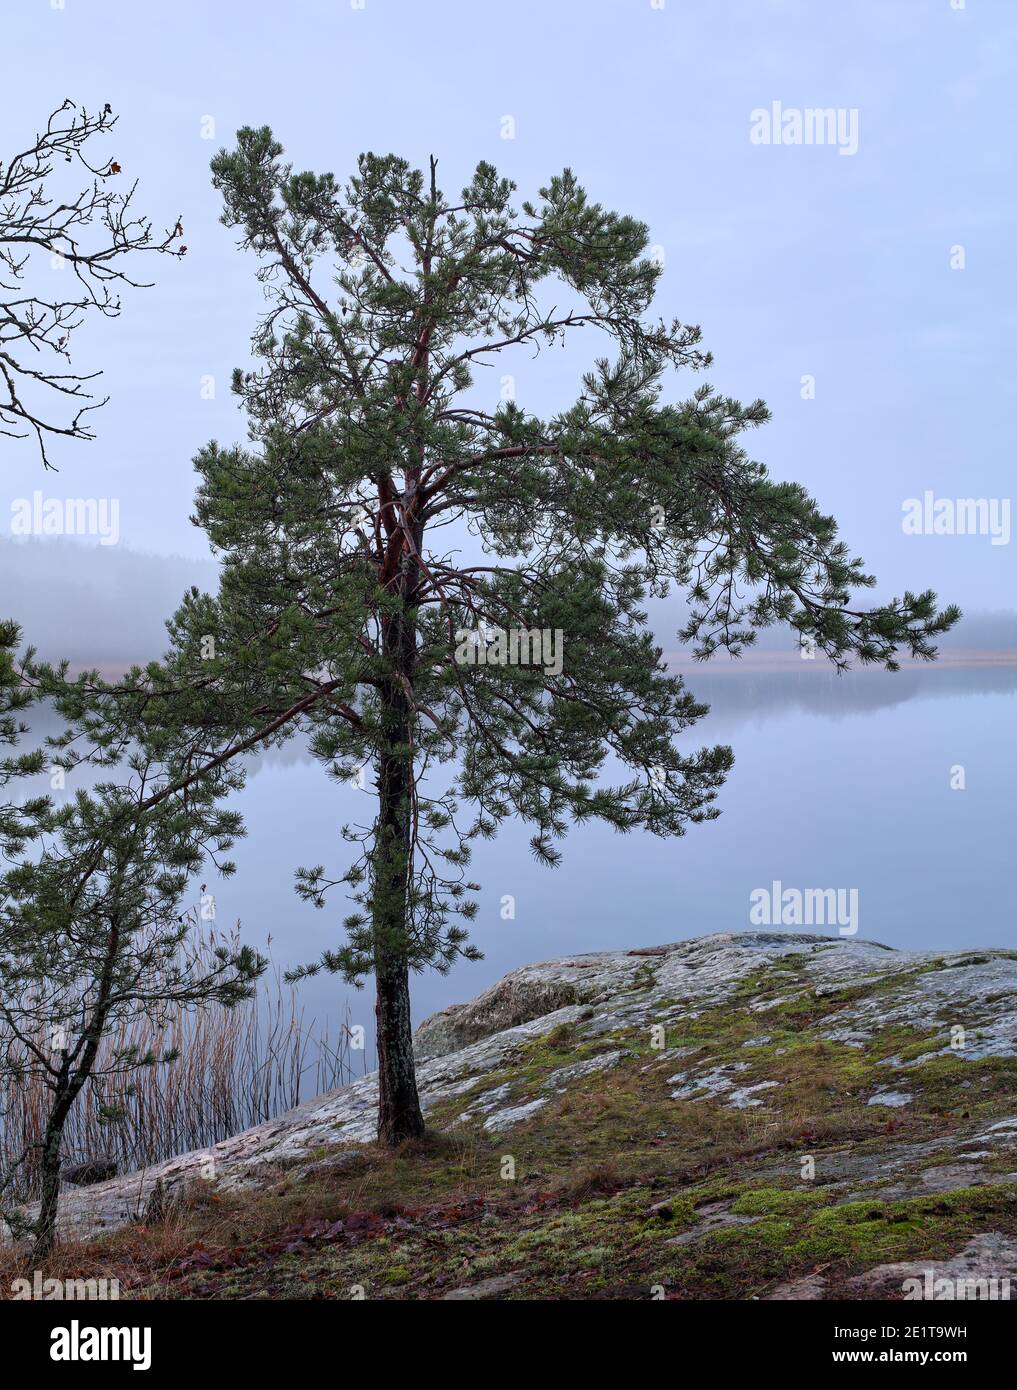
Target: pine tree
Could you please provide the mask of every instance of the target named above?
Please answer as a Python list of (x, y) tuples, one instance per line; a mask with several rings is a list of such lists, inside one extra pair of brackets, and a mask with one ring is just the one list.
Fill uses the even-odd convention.
[[(0, 625), (0, 742), (13, 750), (0, 761), (0, 788), (17, 787), (47, 771), (60, 777), (83, 767), (119, 769), (119, 778), (67, 796), (36, 795), (0, 805), (0, 848), (7, 866), (0, 876), (0, 1070), (17, 1085), (44, 1089), (48, 1102), (37, 1154), (26, 1151), (0, 1179), (0, 1194), (10, 1188), (22, 1163), (41, 1180), (40, 1212), (32, 1227), (34, 1258), (45, 1258), (55, 1242), (65, 1126), (83, 1087), (175, 1060), (173, 1051), (112, 1044), (101, 1059), (102, 1047), (141, 1011), (155, 1039), (175, 1014), (213, 1001), (229, 1007), (249, 997), (267, 962), (248, 947), (216, 946), (205, 956), (188, 948), (194, 918), (181, 910), (188, 884), (209, 858), (227, 875), (234, 865), (220, 858), (243, 828), (238, 813), (224, 809), (221, 799), (242, 782), (239, 770), (223, 769), (181, 789), (170, 766), (107, 737), (87, 719), (80, 723), (73, 707), (86, 708), (65, 669), (36, 664), (30, 651), (18, 659), (19, 630), (10, 622)], [(22, 716), (47, 695), (71, 715), (65, 733), (26, 753), (17, 751), (29, 729)], [(21, 1235), (25, 1222), (17, 1208), (3, 1212), (11, 1228)], [(80, 686), (87, 689), (95, 673), (83, 673)]]
[[(646, 255), (647, 228), (591, 202), (568, 169), (515, 211), (514, 186), (482, 162), (458, 199), (440, 192), (434, 159), (425, 173), (394, 156), (363, 155), (345, 187), (328, 174), (295, 173), (268, 128), (240, 130), (236, 147), (212, 161), (226, 222), (257, 257), (269, 308), (253, 340), (258, 366), (233, 378), (250, 425), (250, 447), (207, 446), (195, 460), (200, 477), (195, 517), (223, 562), (218, 595), (190, 592), (172, 622), (167, 659), (129, 677), (127, 689), (143, 697), (147, 737), (176, 740), (179, 765), (200, 769), (303, 730), (326, 772), (341, 781), (369, 768), (377, 803), (372, 824), (343, 831), (356, 848), (350, 865), (300, 869), (297, 890), (319, 907), (338, 884), (354, 899), (344, 940), (306, 969), (376, 977), (381, 1139), (393, 1144), (423, 1131), (412, 1056), (409, 972), (477, 955), (466, 934), (477, 907), (468, 872), (471, 846), (513, 816), (530, 823), (535, 860), (554, 866), (568, 825), (597, 818), (620, 830), (675, 837), (718, 814), (713, 801), (733, 758), (727, 746), (681, 751), (678, 738), (706, 712), (664, 662), (647, 625), (646, 600), (685, 590), (691, 607), (681, 635), (704, 660), (721, 646), (740, 654), (763, 626), (785, 623), (842, 669), (852, 658), (896, 668), (899, 649), (931, 659), (931, 640), (958, 618), (925, 591), (866, 610), (852, 605), (851, 591), (874, 584), (800, 485), (775, 482), (742, 448), (742, 435), (768, 418), (762, 401), (745, 406), (703, 385), (682, 402), (667, 395), (674, 371), (708, 367), (698, 328), (648, 317), (660, 267)], [(485, 369), (552, 349), (574, 334), (606, 344), (571, 403), (544, 419), (508, 398), (491, 405)]]

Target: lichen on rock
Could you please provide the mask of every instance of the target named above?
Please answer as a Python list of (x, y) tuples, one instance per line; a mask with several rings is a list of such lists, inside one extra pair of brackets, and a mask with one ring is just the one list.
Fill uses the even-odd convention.
[[(799, 933), (753, 932), (709, 936), (651, 948), (564, 957), (516, 970), (472, 1001), (426, 1019), (417, 1033), (419, 1091), (435, 1144), (450, 1144), (491, 1221), (484, 1244), (492, 1249), (465, 1274), (401, 1259), (382, 1270), (383, 1243), (352, 1247), (342, 1276), (366, 1280), (380, 1297), (449, 1297), (448, 1280), (462, 1282), (462, 1297), (533, 1297), (536, 1277), (544, 1290), (648, 1297), (651, 1285), (674, 1297), (866, 1297), (866, 1270), (883, 1293), (898, 1267), (944, 1268), (970, 1248), (1003, 1251), (1017, 1234), (1017, 953), (1000, 950), (954, 953), (895, 951), (874, 942)], [(150, 1170), (65, 1194), (63, 1232), (90, 1235), (138, 1220), (157, 1184), (168, 1199), (210, 1182), (222, 1202), (302, 1183), (381, 1183), (387, 1159), (373, 1147), (376, 1084), (370, 1076), (202, 1152), (180, 1156)], [(397, 1197), (409, 1182), (420, 1210), (450, 1182), (448, 1158), (398, 1161), (384, 1180)], [(549, 1215), (519, 1228), (517, 1212), (529, 1210), (521, 1192)], [(515, 1279), (520, 1269), (539, 1270), (546, 1251), (546, 1273)], [(511, 1183), (500, 1169), (507, 1154), (513, 1159)]]

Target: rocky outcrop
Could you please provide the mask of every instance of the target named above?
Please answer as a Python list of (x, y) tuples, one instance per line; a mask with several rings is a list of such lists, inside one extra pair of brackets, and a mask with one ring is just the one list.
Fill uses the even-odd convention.
[(492, 1034), (519, 1026), (568, 1006), (597, 996), (597, 984), (581, 979), (573, 980), (547, 974), (545, 967), (537, 965), (513, 972), (469, 1003), (451, 1006), (428, 1017), (416, 1032), (414, 1043), (417, 1063), (455, 1052)]
[[(853, 1251), (869, 1205), (945, 1203), (942, 1260), (983, 1271), (994, 1250), (1011, 1271), (1010, 1236), (987, 1228), (1012, 1186), (1017, 1218), (1017, 1101), (1012, 1094), (1017, 1042), (1017, 952), (1002, 951), (900, 952), (873, 942), (800, 933), (754, 932), (716, 935), (646, 949), (566, 956), (515, 971), (470, 1003), (446, 1009), (424, 1021), (417, 1033), (420, 1096), (432, 1127), (504, 1137), (554, 1128), (573, 1097), (633, 1095), (654, 1132), (636, 1137), (696, 1153), (704, 1174), (720, 1168), (728, 1185), (659, 1193), (647, 1232), (670, 1221), (660, 1246), (680, 1274), (712, 1240), (779, 1241), (782, 1221), (808, 1261), (810, 1250)], [(180, 1156), (145, 1171), (64, 1194), (62, 1231), (87, 1235), (141, 1218), (156, 1190), (162, 1201), (198, 1182), (231, 1191), (358, 1161), (356, 1148), (373, 1139), (377, 1083), (370, 1076), (206, 1150)], [(763, 1281), (758, 1297), (834, 1297), (829, 1276), (805, 1270), (797, 1279)], [(907, 1269), (929, 1264), (874, 1258), (856, 1286), (836, 1285), (836, 1296), (866, 1297)], [(752, 1153), (731, 1176), (721, 1143)], [(991, 1193), (993, 1202), (971, 1199), (969, 1221), (956, 1194)]]
[(108, 1155), (103, 1155), (62, 1169), (62, 1176), (65, 1181), (77, 1186), (88, 1186), (117, 1177), (118, 1165), (115, 1159)]

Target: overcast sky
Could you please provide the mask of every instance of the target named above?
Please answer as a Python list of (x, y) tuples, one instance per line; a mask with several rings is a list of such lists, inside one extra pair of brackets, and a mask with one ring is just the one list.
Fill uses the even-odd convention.
[[(750, 444), (775, 475), (804, 482), (880, 578), (880, 595), (928, 585), (972, 610), (1013, 607), (1016, 543), (993, 544), (990, 535), (904, 535), (901, 505), (910, 497), (1010, 499), (1013, 489), (1015, 176), (1013, 103), (1017, 7), (1009, 0), (856, 0), (842, 5), (803, 0), (566, 0), (481, 4), (471, 0), (294, 0), (282, 7), (225, 0), (142, 5), (121, 0), (8, 0), (4, 7), (0, 158), (25, 145), (52, 106), (69, 96), (97, 107), (108, 100), (122, 117), (111, 149), (161, 230), (182, 214), (188, 253), (184, 261), (152, 260), (156, 288), (130, 294), (119, 322), (102, 322), (77, 339), (77, 368), (103, 367), (111, 403), (96, 417), (97, 441), (53, 447), (60, 475), (44, 475), (31, 447), (0, 440), (0, 538), (10, 533), (11, 506), (31, 496), (116, 498), (119, 549), (207, 559), (204, 537), (189, 524), (193, 455), (208, 439), (241, 440), (245, 427), (227, 387), (232, 366), (243, 363), (260, 301), (253, 260), (237, 251), (209, 181), (208, 161), (242, 124), (270, 124), (296, 166), (348, 176), (360, 150), (393, 151), (421, 164), (434, 152), (445, 189), (457, 192), (481, 158), (518, 182), (520, 201), (569, 164), (596, 200), (645, 220), (665, 260), (659, 312), (701, 324), (716, 360), (709, 377), (724, 392), (769, 401), (775, 419)], [(753, 143), (753, 111), (837, 107), (851, 136), (842, 146)], [(515, 363), (521, 405), (548, 412), (571, 400), (584, 359), (560, 354)], [(134, 590), (139, 611), (178, 574), (140, 561)], [(44, 584), (21, 590), (25, 619), (56, 600)], [(64, 547), (52, 554), (60, 575), (75, 573)], [(670, 388), (679, 397), (697, 384), (689, 377)], [(0, 578), (17, 559), (5, 543)], [(803, 377), (814, 377), (814, 399), (803, 399)], [(215, 378), (215, 399), (201, 398), (206, 378)], [(129, 595), (121, 622), (133, 631)]]

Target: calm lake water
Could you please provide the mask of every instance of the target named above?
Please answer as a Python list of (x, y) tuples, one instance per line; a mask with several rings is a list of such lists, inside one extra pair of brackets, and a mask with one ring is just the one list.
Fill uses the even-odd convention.
[[(943, 666), (898, 672), (856, 671), (839, 678), (824, 670), (692, 670), (686, 683), (712, 710), (690, 734), (686, 747), (718, 742), (733, 746), (736, 763), (718, 800), (721, 817), (669, 842), (589, 824), (569, 834), (560, 868), (547, 870), (532, 861), (526, 828), (508, 826), (494, 843), (478, 845), (472, 872), (483, 888), (473, 938), (486, 956), (481, 964), (461, 962), (445, 978), (431, 971), (414, 980), (415, 1018), (472, 997), (515, 966), (565, 953), (648, 946), (712, 932), (751, 929), (749, 894), (778, 880), (787, 888), (857, 890), (859, 936), (910, 949), (1017, 945), (1017, 885), (1013, 872), (1017, 666)], [(337, 833), (343, 822), (370, 819), (370, 796), (329, 782), (319, 766), (292, 744), (254, 767), (242, 803), (249, 835), (236, 852), (238, 875), (216, 887), (218, 922), (241, 921), (245, 938), (262, 949), (270, 934), (272, 958), (286, 966), (310, 960), (341, 939), (342, 897), (320, 911), (297, 900), (291, 886), (297, 865), (345, 866), (348, 849)], [(299, 986), (308, 1019), (337, 1019), (349, 999), (354, 1020), (374, 1031), (371, 988), (357, 993), (336, 977), (321, 976)], [(501, 920), (501, 901), (509, 893), (517, 900), (515, 920)]]

